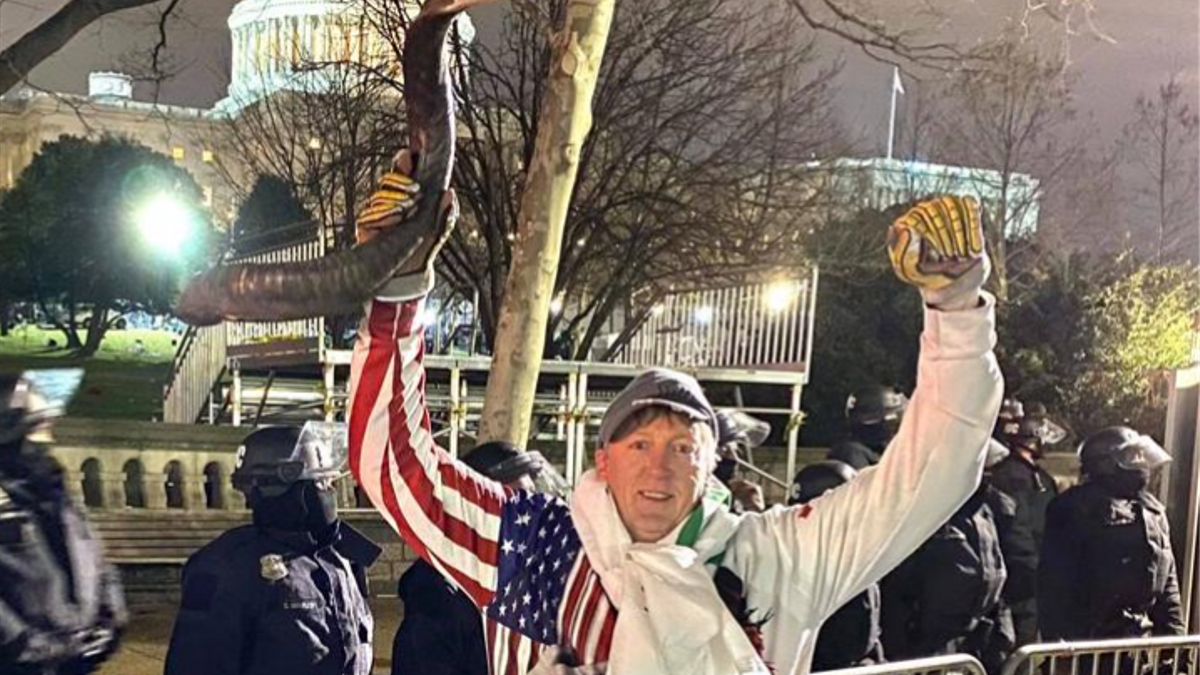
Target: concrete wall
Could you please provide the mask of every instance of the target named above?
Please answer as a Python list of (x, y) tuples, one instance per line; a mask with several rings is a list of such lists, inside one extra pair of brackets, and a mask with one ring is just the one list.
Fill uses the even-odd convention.
[[(206, 532), (196, 546), (227, 529), (249, 521), (243, 498), (228, 484), (239, 446), (248, 428), (118, 421), (66, 419), (57, 424), (55, 454), (67, 472), (67, 487), (78, 503), (86, 504), (101, 530), (116, 536), (132, 520), (161, 522), (162, 531), (180, 527), (179, 518), (188, 518), (189, 528)], [(394, 594), (396, 581), (416, 557), (372, 508), (358, 508), (353, 482), (345, 479), (339, 483), (339, 501), (344, 518), (385, 549), (369, 576), (374, 594)], [(109, 553), (119, 560), (131, 600), (137, 603), (173, 602), (178, 598), (179, 564), (159, 561), (151, 564), (136, 559), (137, 553), (113, 551)], [(1074, 455), (1051, 455), (1046, 463), (1064, 487), (1073, 482), (1076, 474)], [(780, 449), (758, 450), (755, 457), (757, 465), (781, 478), (786, 466), (786, 453)], [(763, 483), (768, 503), (785, 502), (785, 489), (769, 483)], [(804, 448), (797, 461), (801, 465), (824, 458), (824, 448)], [(538, 448), (561, 468), (564, 455), (561, 445)], [(143, 495), (142, 506), (128, 506), (137, 490)]]
[[(229, 477), (235, 466), (237, 449), (248, 429), (224, 426), (182, 425), (143, 422), (65, 419), (56, 426), (57, 445), (54, 452), (66, 468), (68, 487), (78, 502), (99, 510), (134, 508), (168, 510), (168, 482), (172, 483), (171, 492), (178, 497), (173, 507), (185, 510), (239, 510), (244, 508), (244, 499), (230, 486)], [(1049, 455), (1044, 463), (1064, 487), (1076, 482), (1077, 466), (1073, 453)], [(785, 481), (786, 453), (781, 449), (759, 449), (754, 456), (756, 465)], [(340, 482), (339, 505), (345, 509), (359, 506), (351, 480)], [(801, 448), (798, 458), (798, 466), (822, 459), (826, 453), (824, 448)], [(769, 502), (781, 502), (786, 498), (783, 489), (768, 482), (752, 479), (763, 484)], [(561, 468), (564, 463), (562, 445), (538, 448)], [(144, 496), (144, 507), (131, 507), (127, 505), (139, 488)]]

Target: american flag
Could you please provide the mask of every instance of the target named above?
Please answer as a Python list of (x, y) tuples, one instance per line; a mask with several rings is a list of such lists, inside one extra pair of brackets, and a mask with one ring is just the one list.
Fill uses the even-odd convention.
[(479, 475), (453, 459), (435, 444), (426, 402), (420, 301), (398, 303), (372, 302), (356, 343), (352, 368), (349, 425), (350, 465), (357, 481), (386, 520), (412, 548), (485, 610), (492, 674), (515, 675), (527, 672), (536, 659), (540, 645), (556, 644), (570, 650), (581, 663), (607, 662), (617, 616), (598, 576), (587, 563), (566, 502), (558, 498), (510, 489)]
[(568, 507), (561, 499), (541, 494), (518, 492), (505, 504), (501, 523), (498, 586), (495, 598), (487, 609), (487, 616), (500, 624), (545, 644), (558, 644), (558, 612), (565, 590), (568, 576), (580, 551), (581, 543), (570, 519)]

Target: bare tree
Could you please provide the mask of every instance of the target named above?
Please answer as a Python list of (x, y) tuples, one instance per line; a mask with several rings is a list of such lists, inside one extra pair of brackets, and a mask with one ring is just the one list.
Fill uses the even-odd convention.
[[(581, 150), (578, 180), (569, 207), (555, 289), (561, 312), (552, 315), (548, 330), (567, 357), (586, 357), (598, 336), (609, 330), (613, 316), (624, 314), (626, 327), (672, 287), (719, 283), (768, 266), (767, 253), (796, 265), (776, 243), (793, 240), (797, 229), (788, 227), (809, 195), (784, 186), (797, 183), (805, 162), (835, 148), (841, 136), (830, 107), (828, 86), (835, 69), (817, 69), (812, 34), (778, 5), (747, 4), (728, 0), (648, 0), (638, 3), (619, 3), (594, 102), (592, 133)], [(563, 0), (556, 0), (543, 11), (521, 4), (507, 18), (498, 47), (461, 50), (459, 119), (462, 130), (454, 181), (465, 213), (440, 261), (442, 275), (467, 299), (477, 290), (483, 331), (489, 344), (494, 336), (515, 240), (520, 233), (519, 204), (538, 131), (550, 56), (547, 28), (561, 19)], [(382, 0), (365, 0), (385, 32), (398, 41), (403, 22)]]
[(276, 175), (292, 185), (302, 204), (327, 226), (333, 226), (333, 236), (328, 243), (338, 249), (353, 244), (352, 215), (369, 194), (376, 176), (387, 166), (391, 156), (397, 127), (403, 124), (399, 114), (400, 102), (397, 86), (374, 70), (353, 63), (323, 64), (307, 62), (299, 71), (296, 86), (268, 94), (240, 108), (228, 117), (216, 162), (230, 185), (244, 196), (259, 175)]
[[(1007, 298), (1009, 257), (1021, 254), (1030, 234), (1019, 229), (1039, 205), (1041, 199), (1077, 158), (1083, 144), (1068, 136), (1069, 126), (1076, 116), (1073, 104), (1073, 76), (1064, 70), (1062, 58), (1037, 53), (1030, 43), (1011, 35), (978, 51), (978, 62), (984, 64), (981, 68), (962, 72), (943, 87), (938, 106), (941, 112), (937, 148), (942, 161), (993, 171), (996, 179), (982, 174), (980, 188), (999, 196), (986, 214), (989, 225), (986, 232), (993, 262), (995, 287), (998, 297)], [(1036, 182), (1022, 185), (1025, 175)]]
[(1200, 118), (1190, 106), (1179, 81), (1174, 77), (1161, 85), (1155, 97), (1139, 96), (1134, 106), (1134, 119), (1126, 126), (1122, 144), (1122, 153), (1127, 162), (1135, 209), (1130, 218), (1136, 224), (1146, 223), (1153, 228), (1155, 261), (1161, 263), (1179, 257), (1194, 257), (1196, 253), (1198, 222), (1198, 197), (1200, 186), (1197, 157), (1200, 152)]
[[(52, 15), (0, 52), (0, 94), (4, 93), (26, 78), (37, 65), (63, 47), (82, 30), (102, 17), (124, 10), (156, 4), (161, 0), (70, 0)], [(165, 33), (167, 17), (175, 10), (179, 0), (169, 0), (161, 14), (160, 27), (160, 39), (152, 54), (155, 64), (165, 44)]]

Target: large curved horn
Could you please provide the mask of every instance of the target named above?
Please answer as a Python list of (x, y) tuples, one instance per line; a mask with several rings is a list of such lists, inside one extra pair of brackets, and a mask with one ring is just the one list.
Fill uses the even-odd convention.
[(442, 195), (449, 186), (454, 156), (455, 134), (454, 106), (448, 66), (443, 56), (447, 35), (454, 16), (480, 0), (428, 0), (406, 33), (403, 57), (404, 90), (409, 128), (409, 146), (418, 158), (415, 176), (423, 191), (416, 211), (402, 224), (379, 235), (366, 244), (319, 259), (295, 263), (218, 266), (190, 280), (176, 308), (177, 316), (194, 325), (210, 325), (226, 320), (279, 321), (352, 312), (384, 284), (426, 239), (437, 235), (440, 228)]

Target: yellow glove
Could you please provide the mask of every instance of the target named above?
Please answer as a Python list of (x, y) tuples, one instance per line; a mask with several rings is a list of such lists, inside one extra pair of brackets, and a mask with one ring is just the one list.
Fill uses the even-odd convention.
[(364, 208), (356, 217), (356, 240), (360, 245), (369, 241), (381, 232), (397, 225), (402, 222), (416, 206), (420, 191), (420, 187), (409, 175), (412, 171), (411, 157), (407, 151), (401, 151), (394, 162), (393, 170), (385, 173)]
[(982, 222), (977, 201), (973, 197), (943, 196), (918, 203), (893, 222), (888, 232), (888, 252), (895, 274), (903, 281), (921, 290), (928, 304), (945, 309), (973, 306), (978, 300), (978, 293), (991, 268), (985, 250)]
[(889, 255), (896, 275), (903, 281), (922, 289), (936, 290), (948, 286), (969, 267), (983, 257), (984, 243), (981, 219), (977, 202), (971, 197), (944, 196), (919, 203), (894, 222), (889, 229), (888, 238)]

